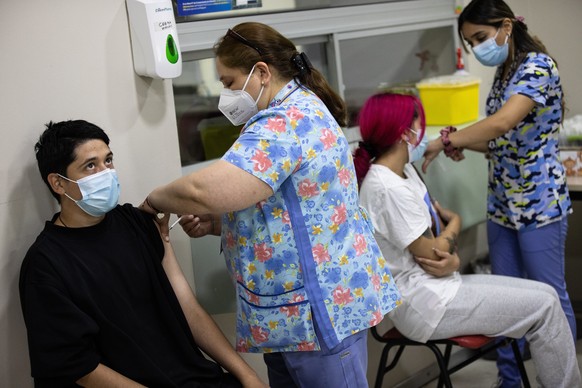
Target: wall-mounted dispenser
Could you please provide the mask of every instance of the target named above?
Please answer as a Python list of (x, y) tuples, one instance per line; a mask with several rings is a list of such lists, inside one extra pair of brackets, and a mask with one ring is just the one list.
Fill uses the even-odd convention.
[(180, 76), (182, 71), (182, 63), (175, 19), (171, 0), (126, 0), (130, 30), (134, 67), (136, 74), (154, 78), (174, 78)]

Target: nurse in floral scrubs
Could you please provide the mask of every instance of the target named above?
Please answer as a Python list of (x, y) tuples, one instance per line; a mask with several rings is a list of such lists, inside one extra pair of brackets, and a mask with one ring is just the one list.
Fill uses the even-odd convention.
[(215, 45), (217, 72), (225, 88), (221, 94), (219, 108), (234, 125), (245, 124), (238, 139), (220, 160), (206, 168), (151, 191), (142, 207), (150, 212), (200, 215), (185, 217), (181, 223), (190, 236), (196, 237), (211, 233), (220, 234), (227, 266), (236, 284), (237, 298), (237, 351), (265, 353), (271, 387), (367, 387), (367, 329), (379, 323), (385, 315), (400, 304), (400, 295), (395, 286), (390, 272), (374, 238), (372, 228), (364, 210), (358, 206), (358, 188), (349, 145), (341, 130), (346, 124), (346, 108), (344, 103), (312, 65), (304, 53), (299, 53), (293, 43), (268, 26), (258, 23), (242, 23), (229, 30)]

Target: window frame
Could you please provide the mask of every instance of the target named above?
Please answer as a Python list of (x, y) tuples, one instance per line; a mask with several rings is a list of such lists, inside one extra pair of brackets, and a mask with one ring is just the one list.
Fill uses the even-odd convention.
[(212, 57), (213, 46), (228, 28), (243, 22), (256, 21), (268, 24), (297, 44), (304, 44), (316, 41), (328, 41), (332, 43), (329, 48), (328, 57), (330, 61), (330, 82), (336, 85), (343, 98), (339, 44), (341, 40), (359, 37), (378, 35), (440, 27), (450, 26), (452, 38), (457, 46), (458, 40), (455, 31), (457, 17), (454, 12), (454, 0), (410, 0), (404, 1), (320, 9), (245, 16), (186, 22), (177, 24), (178, 37), (183, 60), (194, 60)]

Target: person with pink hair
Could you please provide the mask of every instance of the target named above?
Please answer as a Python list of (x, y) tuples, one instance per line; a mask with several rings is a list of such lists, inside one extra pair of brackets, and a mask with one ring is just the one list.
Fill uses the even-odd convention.
[(360, 203), (368, 212), (375, 230), (374, 235), (402, 296), (402, 304), (387, 315), (397, 329), (408, 338), (421, 342), (458, 336), (479, 334), (492, 337), (503, 336), (518, 338), (524, 336), (528, 340), (540, 384), (545, 387), (577, 387), (582, 385), (575, 350), (568, 324), (556, 292), (551, 286), (537, 281), (494, 275), (459, 275), (460, 260), (457, 253), (457, 237), (461, 229), (461, 219), (459, 215), (431, 200), (426, 187), (411, 162), (422, 157), (422, 141), (425, 137), (424, 111), (419, 99), (415, 96), (381, 93), (368, 98), (360, 112), (359, 121), (362, 141), (355, 153), (354, 161), (360, 185)]

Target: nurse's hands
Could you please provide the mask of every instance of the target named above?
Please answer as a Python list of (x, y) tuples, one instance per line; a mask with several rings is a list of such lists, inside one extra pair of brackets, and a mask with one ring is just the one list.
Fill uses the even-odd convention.
[(442, 277), (447, 276), (458, 270), (460, 263), (460, 259), (456, 252), (452, 254), (433, 247), (434, 252), (440, 258), (436, 260), (428, 258), (418, 257), (414, 257), (417, 263), (423, 268), (425, 272), (436, 277)]
[(216, 235), (220, 235), (220, 220), (217, 216), (210, 214), (203, 215), (183, 215), (180, 220), (179, 223), (182, 227), (185, 233), (194, 238), (201, 237), (209, 234)]
[[(440, 138), (437, 138), (429, 143), (426, 150), (424, 155), (425, 159), (422, 165), (422, 169), (423, 173), (426, 173), (428, 165), (437, 157), (440, 152), (444, 150), (444, 146)], [(455, 148), (451, 153), (446, 156), (456, 162), (460, 161), (465, 159), (462, 148)]]

